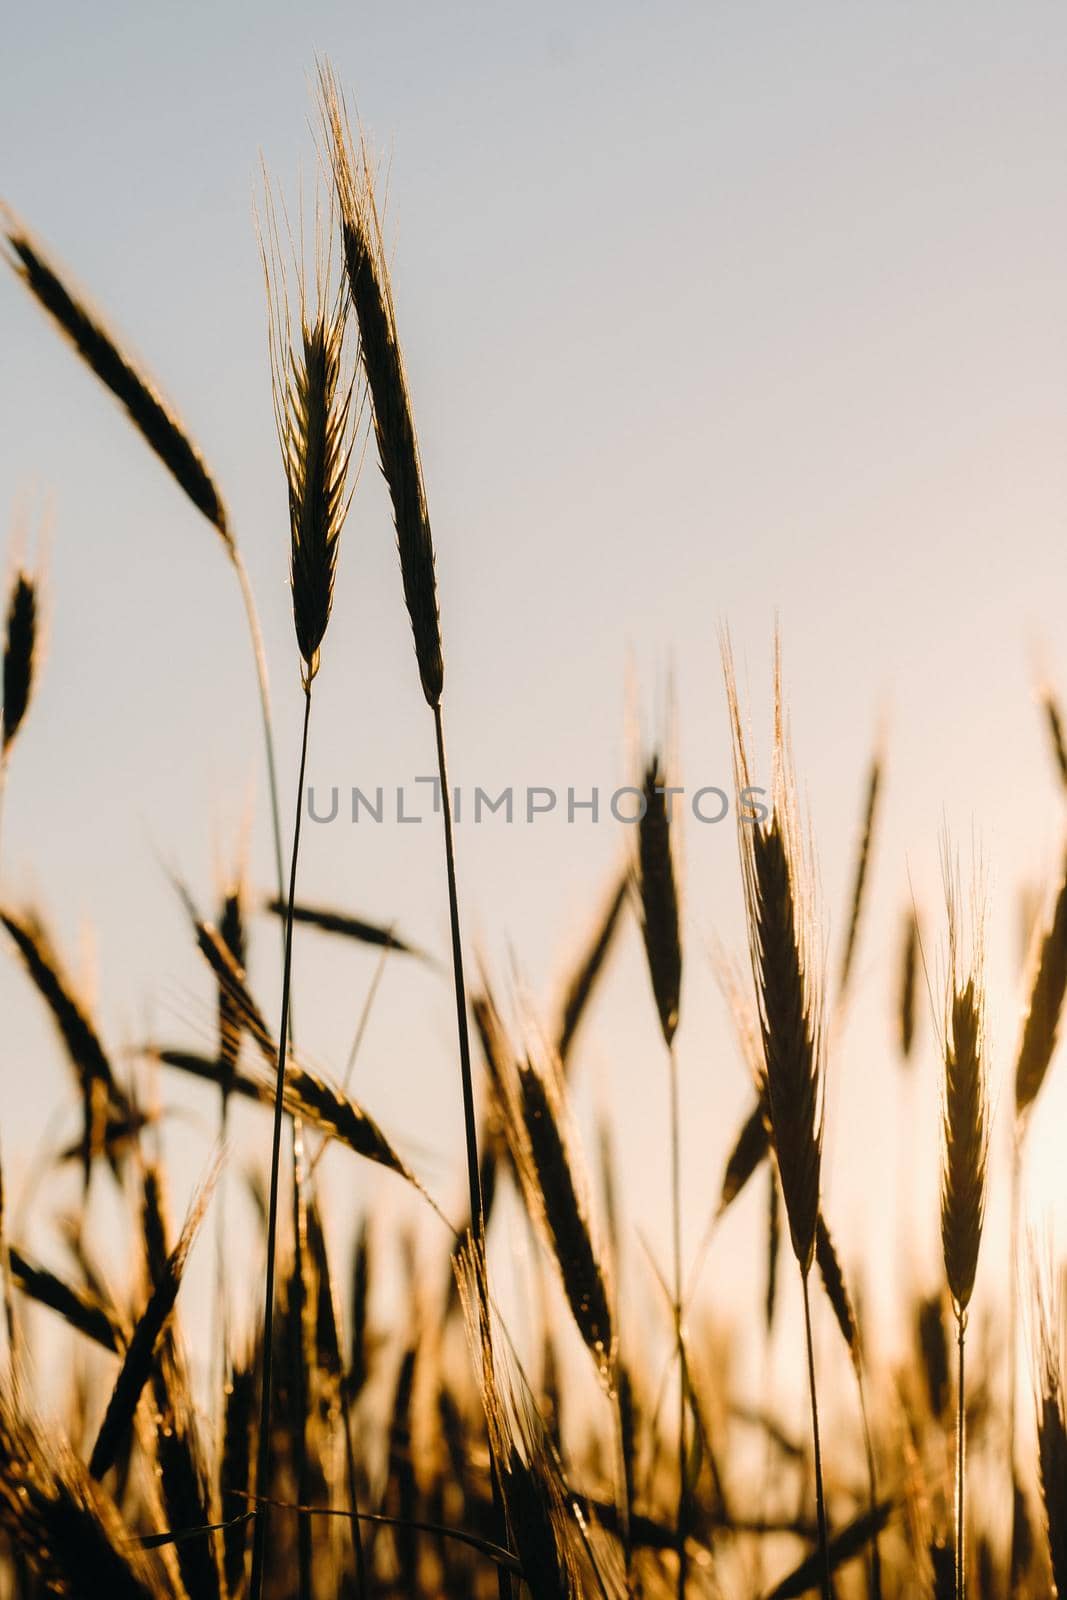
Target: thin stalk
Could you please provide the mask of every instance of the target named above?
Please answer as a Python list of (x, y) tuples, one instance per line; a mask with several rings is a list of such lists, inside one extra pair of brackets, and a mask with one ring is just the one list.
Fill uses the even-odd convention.
[(1022, 1130), (1017, 1121), (1012, 1131), (1011, 1175), (1010, 1186), (1009, 1333), (1008, 1459), (1011, 1497), (1011, 1533), (1010, 1556), (1011, 1589), (1013, 1594), (1021, 1563), (1020, 1536), (1016, 1471), (1016, 1441), (1018, 1305), (1018, 1238), (1021, 1192)]
[[(868, 1482), (869, 1506), (872, 1517), (876, 1515), (878, 1503), (877, 1469), (867, 1404), (862, 1363), (857, 1361), (856, 1373)], [(882, 1575), (879, 1536), (876, 1531), (871, 1540), (869, 1567), (869, 1590), (872, 1600), (882, 1600)]]
[(676, 1052), (672, 1039), (669, 1050), (671, 1178), (673, 1281), (675, 1334), (679, 1367), (678, 1455), (679, 1489), (677, 1523), (677, 1547), (678, 1565), (677, 1592), (678, 1600), (685, 1600), (688, 1575), (687, 1537), (689, 1520), (686, 1435), (688, 1378), (683, 1328), (683, 1277), (681, 1231), (680, 1130), (678, 1079)]
[(812, 1418), (813, 1446), (819, 1546), (822, 1565), (821, 1585), (823, 1600), (832, 1600), (829, 1558), (827, 1524), (823, 1480), (820, 1436), (817, 1401), (813, 1341), (810, 1304), (809, 1272), (803, 1272), (802, 1280), (809, 1390)]
[[(307, 1299), (305, 1278), (307, 1235), (302, 1135), (294, 1125), (293, 1147), (294, 1300), (289, 1309), (294, 1328), (293, 1336), (296, 1345), (294, 1410), (296, 1414), (293, 1445), (296, 1460), (297, 1498), (301, 1505), (307, 1504), (311, 1497), (307, 1431), (309, 1376), (305, 1355), (305, 1339)], [(312, 1589), (312, 1530), (310, 1518), (302, 1511), (298, 1516), (298, 1600), (310, 1600)]]
[[(289, 1026), (293, 922), (304, 783), (311, 705), (311, 682), (305, 688), (305, 703), (289, 888), (285, 923), (283, 977), (274, 1114), (268, 1217), (264, 1312), (262, 1381), (257, 1468), (257, 1492), (262, 1495), (269, 1486), (271, 1399), (273, 1355), (273, 1326), (278, 1196), (285, 1073)], [(254, 1526), (252, 1570), (249, 1592), (250, 1600), (261, 1600), (262, 1593), (269, 1511), (266, 1502), (257, 1510)]]
[[(278, 897), (282, 899), (284, 895), (283, 847), (267, 661), (258, 614), (248, 572), (239, 549), (234, 545), (232, 558), (240, 589), (246, 615), (255, 668), (260, 707), (267, 767)], [(284, 935), (283, 931), (283, 961), (284, 957)]]
[(956, 1523), (955, 1556), (955, 1600), (965, 1600), (966, 1585), (965, 1576), (965, 1398), (964, 1352), (966, 1323), (966, 1315), (960, 1315), (957, 1324), (958, 1371), (955, 1519)]
[(477, 1249), (485, 1250), (483, 1201), (481, 1185), (466, 997), (458, 903), (451, 798), (448, 782), (442, 711), (439, 702), (434, 708), (435, 731), (443, 821), (450, 918), (451, 940), (460, 1060), (471, 1225)]
[(632, 1574), (633, 1554), (630, 1528), (631, 1512), (630, 1478), (626, 1466), (626, 1455), (620, 1390), (617, 1382), (612, 1402), (616, 1484), (616, 1493), (619, 1517), (619, 1537), (622, 1544), (628, 1590)]
[[(480, 1269), (477, 1275), (485, 1386), (490, 1394), (495, 1393), (492, 1352), (487, 1256), (467, 1008), (458, 902), (451, 796), (448, 781), (442, 710), (439, 699), (433, 708), (443, 822), (462, 1092), (471, 1227)], [(491, 1474), (494, 1506), (503, 1545), (507, 1543), (505, 1509), (495, 1467)], [(498, 1587), (501, 1600), (511, 1600), (512, 1590), (510, 1574), (498, 1567)]]

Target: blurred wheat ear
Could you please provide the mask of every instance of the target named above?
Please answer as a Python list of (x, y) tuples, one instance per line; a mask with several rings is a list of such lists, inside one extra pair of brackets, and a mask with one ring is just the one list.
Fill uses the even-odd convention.
[(783, 703), (780, 643), (776, 638), (774, 666), (774, 768), (769, 813), (761, 816), (750, 803), (753, 789), (729, 636), (723, 635), (722, 656), (732, 733), (738, 836), (745, 896), (748, 943), (763, 1046), (763, 1073), (771, 1131), (793, 1250), (801, 1272), (814, 1457), (823, 1600), (831, 1596), (829, 1542), (824, 1491), (809, 1289), (819, 1219), (824, 1097), (824, 978), (819, 961), (811, 866), (802, 844)]
[(955, 1589), (957, 1600), (964, 1600), (966, 1585), (966, 1459), (965, 1338), (968, 1309), (973, 1291), (985, 1214), (989, 1140), (988, 1071), (985, 1053), (982, 908), (980, 887), (972, 889), (972, 925), (966, 950), (958, 871), (945, 850), (945, 872), (948, 921), (948, 967), (944, 1030), (944, 1073), (942, 1099), (941, 1234), (946, 1278), (957, 1326), (957, 1431), (955, 1526)]

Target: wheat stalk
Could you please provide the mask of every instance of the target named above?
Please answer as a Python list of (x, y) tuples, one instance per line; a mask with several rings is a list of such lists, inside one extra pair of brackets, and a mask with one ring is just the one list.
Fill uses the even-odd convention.
[(802, 849), (782, 695), (780, 644), (775, 649), (774, 780), (769, 814), (761, 818), (751, 809), (752, 784), (729, 637), (723, 636), (722, 654), (732, 732), (738, 832), (746, 907), (749, 949), (762, 1037), (767, 1107), (792, 1245), (802, 1277), (824, 1600), (830, 1597), (828, 1545), (810, 1310), (809, 1278), (814, 1256), (819, 1215), (824, 1093), (824, 1042), (822, 977), (815, 950), (816, 924), (812, 903), (810, 866)]
[(965, 1338), (968, 1308), (973, 1291), (985, 1213), (989, 1137), (988, 1076), (985, 1047), (981, 912), (975, 904), (970, 952), (964, 953), (958, 872), (949, 866), (946, 852), (946, 893), (948, 916), (948, 976), (943, 1033), (944, 1073), (942, 1100), (941, 1235), (946, 1278), (956, 1320), (958, 1375), (955, 1534), (955, 1600), (964, 1600), (966, 1588), (965, 1425)]

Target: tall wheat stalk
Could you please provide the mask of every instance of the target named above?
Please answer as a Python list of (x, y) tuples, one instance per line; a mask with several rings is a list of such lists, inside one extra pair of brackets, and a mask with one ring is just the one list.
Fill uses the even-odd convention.
[[(409, 615), (422, 693), (433, 717), (446, 873), (471, 1228), (482, 1269), (476, 1276), (483, 1325), (480, 1346), (483, 1362), (493, 1363), (484, 1215), (457, 882), (451, 789), (449, 785), (442, 703), (444, 670), (433, 541), (419, 447), (397, 326), (387, 259), (373, 181), (364, 148), (356, 155), (345, 110), (329, 66), (320, 68), (321, 104), (341, 222), (341, 234), (350, 301), (358, 324), (362, 367), (370, 402), (379, 463), (390, 496), (406, 607)], [(505, 1539), (503, 1501), (495, 1472), (492, 1489), (503, 1543)], [(498, 1572), (501, 1597), (510, 1595), (510, 1579), (501, 1567)]]
[(638, 831), (636, 878), (645, 951), (659, 1023), (668, 1059), (670, 1122), (670, 1170), (673, 1321), (679, 1370), (678, 1455), (678, 1504), (676, 1528), (678, 1598), (684, 1600), (688, 1576), (688, 1538), (690, 1518), (688, 1480), (687, 1417), (689, 1401), (689, 1380), (684, 1333), (683, 1308), (684, 1293), (681, 1222), (680, 1125), (677, 1061), (675, 1039), (680, 1010), (682, 951), (678, 893), (671, 823), (671, 790), (660, 757), (654, 753), (646, 765), (642, 783), (642, 809)]
[(732, 728), (738, 835), (745, 895), (749, 949), (763, 1046), (767, 1105), (793, 1251), (802, 1281), (823, 1600), (831, 1597), (829, 1547), (810, 1306), (810, 1275), (815, 1256), (819, 1215), (825, 1072), (824, 980), (818, 961), (817, 925), (812, 902), (812, 871), (802, 843), (783, 704), (779, 642), (775, 649), (774, 765), (770, 807), (755, 804), (729, 638), (724, 636), (722, 654)]
[(946, 864), (948, 924), (948, 977), (943, 1034), (944, 1072), (942, 1099), (941, 1231), (944, 1265), (956, 1326), (957, 1368), (957, 1406), (954, 1579), (956, 1600), (964, 1600), (966, 1589), (966, 1458), (965, 1343), (968, 1309), (973, 1291), (985, 1213), (989, 1135), (988, 1078), (985, 1044), (981, 909), (974, 905), (969, 950), (965, 951), (957, 872)]
[[(317, 258), (313, 284), (300, 272), (298, 332), (293, 329), (277, 230), (269, 189), (267, 193), (267, 236), (263, 246), (269, 310), (268, 323), (276, 421), (288, 491), (291, 554), (290, 561), (294, 625), (301, 662), (304, 705), (293, 838), (284, 924), (283, 980), (278, 1041), (267, 1222), (262, 1365), (257, 1475), (261, 1499), (254, 1522), (250, 1600), (261, 1600), (269, 1519), (274, 1312), (280, 1155), (289, 1039), (293, 931), (304, 787), (314, 681), (331, 612), (339, 542), (350, 501), (349, 473), (355, 417), (353, 409), (354, 377), (345, 371), (346, 302), (330, 285), (329, 256)], [(299, 1182), (298, 1133), (294, 1123), (294, 1183)]]

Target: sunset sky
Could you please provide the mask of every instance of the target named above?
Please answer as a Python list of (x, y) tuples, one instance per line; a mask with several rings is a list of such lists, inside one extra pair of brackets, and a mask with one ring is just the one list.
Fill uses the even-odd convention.
[[(1067, 693), (1064, 538), (1067, 531), (1067, 11), (1048, 3), (431, 6), (342, 4), (152, 7), (103, 1), (63, 16), (24, 6), (8, 16), (0, 109), (0, 190), (102, 307), (173, 399), (220, 482), (259, 597), (270, 656), (287, 829), (293, 808), (301, 690), (287, 587), (288, 515), (271, 410), (264, 298), (253, 217), (261, 157), (287, 197), (315, 183), (314, 59), (328, 55), (383, 164), (395, 287), (437, 542), (453, 779), (463, 787), (614, 788), (629, 779), (627, 680), (653, 733), (674, 678), (682, 778), (693, 789), (731, 775), (718, 635), (729, 624), (763, 762), (770, 725), (772, 638), (779, 620), (799, 782), (817, 843), (830, 964), (835, 969), (866, 768), (879, 724), (887, 737), (886, 804), (852, 1010), (830, 1062), (829, 1206), (846, 1256), (893, 1249), (899, 1071), (887, 1046), (900, 919), (913, 889), (935, 954), (943, 922), (937, 851), (943, 826), (988, 868), (992, 1063), (1004, 1097), (1018, 1028), (1020, 886), (1056, 881), (1064, 812), (1033, 691), (1042, 670)], [(0, 279), (0, 473), (9, 524), (31, 546), (46, 525), (48, 647), (38, 697), (12, 765), (1, 838), (4, 895), (43, 907), (73, 965), (91, 977), (115, 1052), (147, 1036), (203, 1041), (213, 1001), (165, 869), (177, 869), (207, 906), (249, 823), (252, 879), (271, 887), (260, 728), (238, 594), (219, 543), (7, 272)], [(421, 698), (383, 485), (369, 455), (344, 536), (335, 607), (318, 683), (309, 770), (315, 788), (394, 786), (433, 770), (432, 724)], [(557, 814), (532, 824), (459, 826), (461, 892), (468, 939), (507, 989), (515, 974), (548, 1007), (631, 831)], [(715, 941), (741, 953), (741, 896), (733, 827), (685, 826), (686, 974), (681, 1026), (686, 1236), (694, 1249), (750, 1091), (713, 973)], [(451, 993), (442, 975), (387, 967), (355, 1078), (360, 1095), (439, 1196), (459, 1209), (462, 1136)], [(615, 1114), (627, 1209), (660, 1254), (667, 1249), (667, 1075), (633, 925), (582, 1044), (576, 1088), (585, 1130), (597, 1102)], [(436, 827), (338, 823), (306, 829), (300, 895), (375, 917), (444, 956), (448, 917)], [(7, 1062), (3, 1145), (16, 1193), (54, 1106), (68, 1090), (63, 1061), (25, 976), (5, 950), (0, 968)], [(375, 958), (304, 933), (296, 942), (296, 1027), (314, 1059), (341, 1070)], [(936, 1262), (934, 1043), (926, 1014), (912, 1113), (921, 1266)], [(1054, 1214), (1061, 1173), (1051, 1141), (1067, 1110), (1064, 1062), (1057, 1065), (1033, 1126), (1035, 1219)], [(704, 1288), (714, 1304), (716, 1261), (752, 1261), (753, 1294), (761, 1280), (760, 1201), (749, 1200), (716, 1247)], [(210, 1098), (168, 1081), (165, 1097), (196, 1104), (205, 1122), (172, 1128), (180, 1173), (192, 1181), (208, 1159)], [(326, 1165), (337, 1211), (375, 1192), (399, 1212), (405, 1197), (340, 1154)], [(265, 1006), (276, 1004), (277, 929), (258, 923), (252, 971)], [(1002, 1182), (986, 1247), (986, 1293), (1003, 1291)], [(267, 1121), (251, 1118), (249, 1152), (267, 1147)]]

